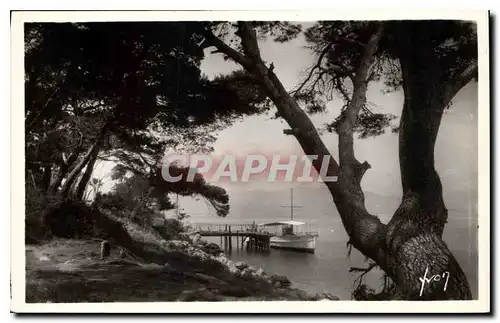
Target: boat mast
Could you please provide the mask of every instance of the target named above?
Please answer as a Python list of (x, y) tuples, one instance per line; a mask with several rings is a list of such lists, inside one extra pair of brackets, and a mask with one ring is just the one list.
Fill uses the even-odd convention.
[(294, 208), (300, 208), (303, 206), (298, 206), (293, 204), (293, 188), (291, 188), (290, 201), (290, 205), (283, 205), (280, 207), (285, 207), (290, 208), (290, 212), (291, 220), (293, 220), (294, 216)]

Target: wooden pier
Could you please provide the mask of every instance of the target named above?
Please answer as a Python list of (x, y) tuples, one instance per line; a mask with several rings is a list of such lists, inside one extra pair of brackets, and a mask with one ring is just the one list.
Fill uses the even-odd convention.
[[(215, 224), (213, 225), (201, 225), (197, 226), (198, 233), (203, 237), (220, 237), (220, 247), (230, 252), (233, 250), (232, 242), (234, 237), (236, 244), (236, 250), (243, 250), (244, 247), (248, 250), (263, 251), (270, 251), (270, 239), (274, 234), (262, 230), (258, 230), (255, 225), (242, 224), (232, 225), (219, 225)], [(245, 241), (247, 242), (245, 247)]]

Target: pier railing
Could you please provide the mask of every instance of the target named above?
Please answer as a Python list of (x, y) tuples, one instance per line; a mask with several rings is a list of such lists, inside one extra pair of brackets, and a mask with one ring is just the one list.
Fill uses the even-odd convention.
[(236, 239), (236, 248), (237, 250), (245, 248), (249, 249), (266, 251), (269, 250), (270, 238), (276, 234), (271, 232), (270, 232), (259, 226), (252, 224), (230, 224), (232, 225), (224, 224), (197, 224), (194, 229), (203, 237), (220, 237), (220, 247), (231, 252), (232, 248), (233, 237)]
[[(268, 230), (269, 227), (261, 226), (254, 224), (194, 224), (195, 230), (208, 236), (208, 235), (212, 236), (218, 233), (224, 234), (231, 230), (232, 233), (238, 232), (238, 234), (249, 233), (257, 233), (266, 234), (272, 236), (278, 235), (282, 234), (281, 230)], [(319, 232), (315, 230), (310, 230), (313, 229), (309, 227), (302, 230), (294, 230), (293, 235), (314, 235), (318, 236)]]
[(192, 226), (194, 226), (197, 231), (210, 232), (224, 232), (229, 230), (241, 232), (259, 232), (264, 233), (273, 234), (273, 232), (269, 232), (266, 228), (253, 224), (196, 224)]

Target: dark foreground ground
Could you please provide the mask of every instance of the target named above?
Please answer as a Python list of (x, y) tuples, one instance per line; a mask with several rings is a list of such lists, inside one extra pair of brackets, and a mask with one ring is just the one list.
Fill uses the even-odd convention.
[(100, 259), (100, 240), (68, 240), (58, 239), (39, 245), (26, 245), (26, 301), (30, 303), (37, 302), (133, 302), (172, 301), (224, 301), (283, 300), (303, 300), (338, 299), (333, 296), (312, 294), (286, 286), (286, 284), (277, 282), (272, 276), (252, 273), (247, 268), (242, 271), (228, 269), (226, 261), (219, 262), (210, 260), (203, 261), (182, 251), (165, 252), (164, 257), (167, 261), (162, 265), (140, 261), (131, 256), (123, 256), (118, 248), (112, 248), (110, 257), (104, 260)]

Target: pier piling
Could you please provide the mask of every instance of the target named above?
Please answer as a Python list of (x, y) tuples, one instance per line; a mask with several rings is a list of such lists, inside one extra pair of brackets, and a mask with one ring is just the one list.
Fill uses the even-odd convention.
[(268, 232), (259, 231), (254, 225), (237, 225), (241, 230), (232, 231), (235, 226), (236, 225), (222, 224), (212, 226), (208, 225), (205, 229), (200, 226), (199, 228), (199, 234), (203, 237), (211, 236), (212, 237), (220, 237), (220, 248), (231, 253), (233, 245), (232, 241), (233, 237), (236, 237), (235, 244), (236, 242), (236, 250), (243, 250), (245, 247), (245, 241), (248, 240), (246, 247), (247, 250), (253, 250), (264, 251), (269, 250), (269, 242), (272, 235)]

